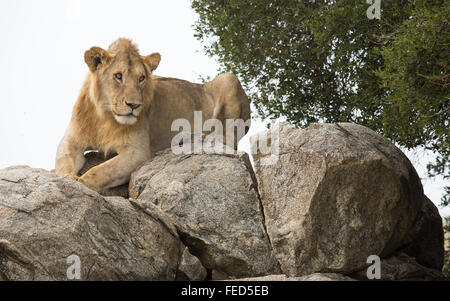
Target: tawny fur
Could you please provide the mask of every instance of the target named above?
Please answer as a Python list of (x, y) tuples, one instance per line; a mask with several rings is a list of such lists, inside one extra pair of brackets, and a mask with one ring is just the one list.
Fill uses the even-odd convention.
[[(72, 117), (65, 135), (58, 146), (55, 171), (60, 174), (79, 180), (92, 189), (98, 191), (126, 183), (134, 169), (158, 151), (170, 147), (172, 139), (178, 133), (170, 131), (173, 120), (183, 118), (189, 121), (194, 131), (194, 111), (202, 111), (204, 121), (211, 118), (217, 118), (225, 125), (225, 119), (250, 120), (250, 110), (249, 101), (237, 77), (231, 74), (221, 74), (210, 82), (202, 85), (176, 79), (153, 76), (152, 73), (160, 63), (160, 56), (157, 52), (147, 56), (140, 56), (137, 48), (129, 39), (118, 39), (106, 51), (99, 47), (93, 47), (85, 52), (85, 60), (90, 70), (73, 110)], [(97, 150), (107, 153), (118, 153), (115, 157), (91, 169), (79, 178), (78, 173), (84, 164), (84, 152), (88, 150)], [(234, 137), (233, 146), (235, 147), (242, 136)]]

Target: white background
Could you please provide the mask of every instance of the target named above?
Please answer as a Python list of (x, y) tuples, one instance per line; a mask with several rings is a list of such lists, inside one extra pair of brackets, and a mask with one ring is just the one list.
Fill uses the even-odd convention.
[[(121, 0), (38, 0), (0, 0), (0, 97), (1, 101), (0, 116), (0, 168), (15, 165), (26, 165), (53, 170), (56, 148), (64, 132), (70, 117), (72, 108), (88, 70), (83, 59), (84, 51), (93, 46), (107, 48), (109, 44), (119, 37), (127, 37), (133, 39), (138, 45), (143, 55), (158, 51), (162, 56), (162, 61), (155, 74), (185, 79), (191, 81), (198, 81), (200, 75), (214, 77), (218, 66), (214, 60), (204, 55), (202, 46), (194, 37), (192, 27), (198, 16), (190, 9), (190, 0), (163, 0), (155, 1)], [(439, 200), (443, 190), (444, 182), (442, 178), (432, 180), (423, 179), (425, 192), (435, 204), (439, 204)], [(406, 152), (422, 177), (426, 177), (425, 166), (431, 154)], [(254, 121), (249, 135), (264, 129), (264, 124)], [(240, 144), (240, 149), (249, 151), (248, 134)], [(440, 209), (441, 215), (450, 215), (450, 208)]]

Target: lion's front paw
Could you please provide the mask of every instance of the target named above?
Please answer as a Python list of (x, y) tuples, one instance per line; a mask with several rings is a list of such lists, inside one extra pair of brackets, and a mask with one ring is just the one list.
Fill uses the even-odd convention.
[(101, 191), (101, 187), (97, 184), (95, 179), (87, 174), (84, 175), (78, 178), (78, 181), (82, 183), (86, 186), (92, 190), (97, 191), (97, 192)]
[(79, 181), (79, 177), (74, 175), (67, 175), (67, 177), (73, 180), (78, 181)]

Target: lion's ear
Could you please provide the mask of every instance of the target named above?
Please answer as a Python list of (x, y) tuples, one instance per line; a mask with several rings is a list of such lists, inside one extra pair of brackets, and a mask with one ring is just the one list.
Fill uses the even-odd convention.
[(144, 57), (143, 58), (144, 62), (150, 67), (151, 71), (153, 71), (157, 68), (159, 64), (161, 59), (161, 55), (158, 53), (153, 53), (149, 55)]
[(99, 65), (104, 65), (108, 62), (109, 62), (112, 57), (111, 56), (107, 51), (99, 47), (93, 47), (91, 48), (85, 52), (84, 57), (85, 61), (89, 68), (91, 72), (95, 72), (101, 66)]

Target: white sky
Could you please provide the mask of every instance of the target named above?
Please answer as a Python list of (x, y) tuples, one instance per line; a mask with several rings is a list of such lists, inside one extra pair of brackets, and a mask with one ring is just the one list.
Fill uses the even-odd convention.
[[(109, 44), (119, 37), (128, 37), (138, 44), (142, 54), (149, 54), (156, 51), (162, 54), (162, 62), (154, 74), (179, 78), (191, 81), (198, 81), (199, 75), (215, 77), (218, 64), (202, 52), (202, 45), (194, 37), (192, 27), (198, 16), (190, 9), (190, 0), (160, 0), (156, 1), (120, 0), (16, 0), (12, 1), (0, 0), (0, 86), (2, 105), (0, 112), (0, 140), (2, 144), (0, 151), (0, 168), (16, 165), (27, 165), (38, 168), (53, 169), (56, 149), (70, 118), (71, 111), (88, 70), (83, 58), (84, 51), (93, 46), (107, 48)], [(425, 192), (431, 200), (437, 204), (443, 191), (444, 182), (442, 178), (423, 181)], [(422, 177), (426, 177), (425, 167), (429, 155), (407, 153)], [(264, 124), (254, 121), (250, 131), (250, 135), (264, 129)], [(249, 151), (248, 135), (240, 142), (240, 148)], [(450, 215), (450, 208), (440, 209), (441, 215)]]

